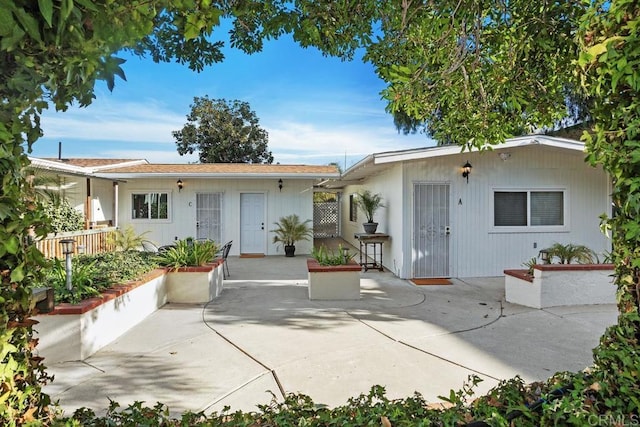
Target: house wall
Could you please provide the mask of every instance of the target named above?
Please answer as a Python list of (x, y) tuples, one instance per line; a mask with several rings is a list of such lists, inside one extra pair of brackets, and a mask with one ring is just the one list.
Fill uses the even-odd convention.
[(362, 224), (367, 221), (363, 211), (358, 211), (357, 221), (351, 222), (349, 216), (349, 196), (363, 189), (368, 189), (375, 193), (383, 194), (383, 207), (376, 212), (374, 219), (378, 224), (377, 233), (384, 233), (390, 236), (389, 240), (383, 244), (383, 265), (400, 277), (405, 260), (403, 255), (405, 251), (403, 245), (403, 208), (405, 204), (406, 196), (403, 191), (398, 191), (399, 188), (403, 188), (403, 180), (402, 165), (397, 164), (378, 175), (369, 178), (365, 185), (354, 185), (346, 187), (341, 198), (342, 219), (342, 237), (348, 242), (359, 249), (359, 242), (353, 235), (364, 232)]
[[(601, 256), (610, 249), (610, 242), (599, 230), (599, 215), (610, 212), (609, 181), (602, 170), (590, 167), (584, 161), (584, 153), (543, 146), (527, 146), (509, 149), (510, 157), (503, 162), (498, 155), (499, 151), (466, 153), (394, 164), (385, 173), (369, 178), (362, 187), (345, 187), (343, 230), (350, 230), (343, 236), (351, 237), (354, 224), (348, 222), (348, 195), (357, 188), (365, 188), (382, 193), (388, 205), (382, 216), (384, 227), (380, 230), (391, 234), (391, 243), (385, 246), (383, 265), (401, 278), (411, 278), (411, 251), (412, 247), (413, 183), (450, 183), (450, 275), (454, 277), (501, 276), (504, 269), (521, 268), (523, 263), (538, 255), (539, 250), (557, 242), (587, 245)], [(530, 231), (504, 232), (493, 228), (493, 192), (495, 188), (518, 190), (556, 188), (565, 188), (568, 204), (565, 216), (567, 223), (566, 230), (552, 232)], [(461, 167), (468, 160), (473, 166), (468, 183), (461, 175)]]
[[(302, 220), (309, 219), (313, 220), (313, 180), (283, 178), (283, 187), (281, 192), (278, 188), (278, 178), (272, 179), (211, 179), (183, 177), (184, 187), (179, 193), (176, 184), (176, 177), (164, 179), (129, 179), (119, 185), (119, 226), (124, 227), (131, 223), (137, 233), (149, 232), (144, 236), (158, 245), (171, 244), (176, 238), (181, 239), (196, 236), (196, 193), (223, 193), (222, 204), (223, 212), (222, 243), (233, 240), (230, 255), (238, 255), (240, 251), (240, 194), (245, 193), (261, 193), (265, 195), (265, 203), (266, 255), (281, 255), (285, 253), (282, 247), (272, 243), (273, 233), (269, 232), (280, 217), (296, 213)], [(170, 205), (169, 220), (165, 221), (139, 220), (131, 220), (131, 194), (143, 191), (169, 192)], [(296, 254), (307, 254), (311, 252), (312, 241), (296, 242)]]

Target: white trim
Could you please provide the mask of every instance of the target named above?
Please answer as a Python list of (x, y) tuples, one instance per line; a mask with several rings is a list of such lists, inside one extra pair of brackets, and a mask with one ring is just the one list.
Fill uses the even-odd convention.
[[(173, 213), (173, 203), (174, 199), (172, 190), (138, 189), (134, 189), (127, 191), (128, 205), (128, 220), (133, 224), (165, 224), (172, 223)], [(167, 194), (167, 219), (137, 218), (133, 218), (133, 205), (132, 196), (135, 194), (139, 195), (142, 194), (152, 194), (150, 193)]]
[[(440, 146), (398, 151), (377, 153), (373, 155), (373, 160), (375, 164), (380, 164), (445, 156), (461, 154), (467, 151), (464, 146), (456, 145), (447, 145), (445, 146)], [(507, 149), (531, 145), (541, 145), (583, 152), (585, 151), (585, 146), (583, 142), (562, 138), (552, 137), (544, 135), (531, 135), (515, 138), (511, 138), (500, 144), (487, 146), (483, 149), (496, 150)], [(482, 151), (474, 146), (470, 151), (475, 152)], [(358, 166), (357, 164), (349, 170)]]
[[(569, 200), (570, 196), (568, 188), (563, 186), (555, 186), (553, 187), (491, 187), (490, 194), (491, 199), (489, 209), (489, 233), (493, 234), (504, 233), (547, 233), (570, 232), (570, 223)], [(494, 197), (496, 192), (523, 192), (527, 193), (527, 224), (531, 224), (531, 204), (530, 197), (532, 192), (563, 192), (563, 220), (564, 224), (560, 226), (555, 225), (551, 226), (534, 226), (530, 225), (522, 226), (495, 226), (495, 199)]]

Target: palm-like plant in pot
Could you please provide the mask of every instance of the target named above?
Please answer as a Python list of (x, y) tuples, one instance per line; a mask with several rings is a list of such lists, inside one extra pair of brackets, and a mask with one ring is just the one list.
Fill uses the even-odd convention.
[(273, 237), (273, 243), (280, 243), (283, 245), (285, 252), (285, 256), (292, 257), (295, 255), (295, 242), (303, 240), (308, 240), (312, 235), (312, 228), (307, 225), (311, 222), (310, 218), (304, 221), (300, 220), (299, 216), (295, 214), (291, 214), (280, 218), (279, 221), (275, 222), (276, 228), (270, 231), (276, 234)]
[(379, 208), (384, 207), (382, 196), (378, 193), (373, 193), (369, 190), (363, 190), (358, 193), (358, 197), (356, 199), (357, 206), (362, 210), (366, 217), (367, 222), (362, 224), (366, 233), (371, 234), (376, 233), (378, 223), (374, 221), (374, 215)]

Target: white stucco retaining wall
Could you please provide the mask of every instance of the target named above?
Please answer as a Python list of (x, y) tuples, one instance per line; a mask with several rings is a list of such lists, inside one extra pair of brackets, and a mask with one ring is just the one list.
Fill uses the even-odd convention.
[(74, 311), (81, 312), (78, 306), (69, 306), (64, 309), (57, 308), (53, 313), (33, 316), (40, 323), (34, 326), (35, 336), (39, 338), (38, 353), (45, 358), (46, 363), (56, 363), (67, 361), (83, 360), (89, 357), (125, 333), (167, 303), (205, 303), (221, 294), (223, 287), (223, 263), (204, 272), (194, 272), (161, 274), (132, 289), (114, 298), (106, 299), (87, 311), (77, 314), (65, 314)]
[(535, 308), (542, 308), (558, 306), (604, 304), (616, 304), (616, 288), (613, 282), (613, 266), (606, 264), (582, 265), (553, 265), (535, 265), (532, 282), (523, 278), (522, 271), (505, 270), (505, 297), (508, 302)]

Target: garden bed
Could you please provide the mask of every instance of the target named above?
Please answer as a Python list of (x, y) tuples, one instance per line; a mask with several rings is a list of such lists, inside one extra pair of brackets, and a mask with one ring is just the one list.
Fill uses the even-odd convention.
[(204, 267), (187, 267), (170, 272), (165, 269), (157, 269), (137, 281), (113, 287), (102, 293), (101, 297), (91, 298), (76, 304), (61, 303), (50, 313), (33, 316), (39, 323), (34, 327), (39, 343), (37, 348), (40, 355), (45, 357), (47, 363), (55, 363), (74, 360), (84, 360), (125, 333), (167, 303), (205, 303), (218, 296), (223, 289), (223, 262), (221, 260)]
[(505, 270), (505, 297), (508, 302), (535, 308), (541, 308), (572, 305), (616, 304), (616, 288), (613, 284), (613, 276), (614, 266), (610, 264), (544, 264), (534, 266), (532, 275), (528, 274), (527, 270)]
[(360, 299), (360, 278), (361, 266), (352, 259), (348, 264), (338, 265), (320, 265), (317, 260), (311, 258), (307, 259), (308, 275), (308, 283), (309, 299), (314, 300), (355, 300)]

